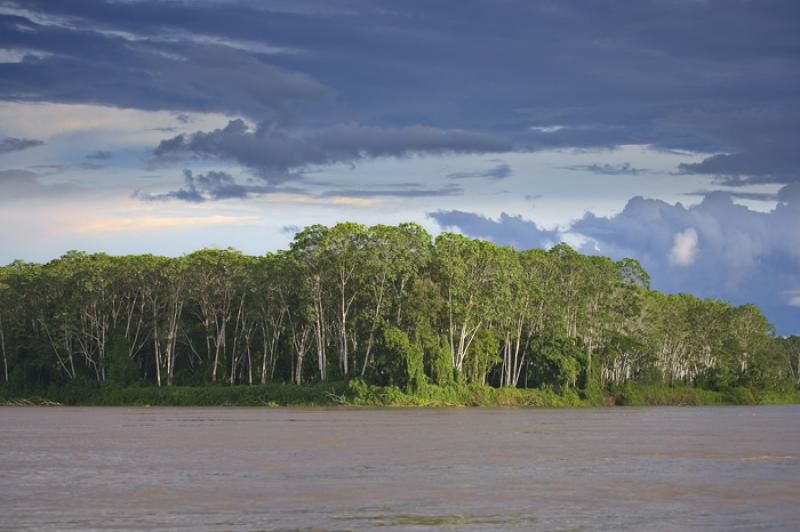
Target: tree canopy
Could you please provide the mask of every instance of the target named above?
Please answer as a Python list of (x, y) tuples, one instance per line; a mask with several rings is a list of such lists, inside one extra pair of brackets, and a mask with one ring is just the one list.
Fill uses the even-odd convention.
[(79, 379), (127, 385), (138, 383), (165, 386), (223, 382), (233, 385), (280, 381), (298, 384), (360, 377), (372, 384), (392, 384), (409, 387), (465, 382), (504, 386), (584, 390), (633, 380), (713, 386), (797, 384), (800, 380), (799, 338), (779, 338), (758, 307), (697, 298), (687, 294), (670, 295), (651, 290), (649, 276), (637, 261), (582, 255), (563, 243), (548, 250), (518, 250), (452, 233), (441, 233), (435, 240), (417, 223), (375, 227), (343, 222), (333, 227), (311, 226), (298, 233), (288, 250), (253, 258), (233, 249), (204, 249), (179, 258), (93, 254), (73, 251), (43, 265), (18, 261), (0, 268), (0, 347), (5, 382), (21, 388), (55, 386)]

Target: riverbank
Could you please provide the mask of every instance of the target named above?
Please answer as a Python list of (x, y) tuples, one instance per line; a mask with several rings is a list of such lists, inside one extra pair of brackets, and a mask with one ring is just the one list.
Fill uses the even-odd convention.
[(0, 404), (11, 405), (134, 406), (338, 406), (465, 407), (549, 407), (652, 406), (748, 405), (763, 404), (800, 403), (800, 390), (766, 390), (744, 387), (710, 390), (688, 386), (629, 384), (589, 394), (575, 390), (558, 393), (548, 389), (495, 388), (488, 386), (462, 384), (445, 387), (427, 385), (411, 391), (392, 386), (384, 387), (369, 385), (359, 380), (352, 380), (348, 383), (335, 382), (304, 385), (280, 384), (227, 386), (223, 385), (189, 387), (185, 386), (157, 387), (148, 386), (130, 387), (71, 385), (34, 392), (22, 392), (0, 387)]

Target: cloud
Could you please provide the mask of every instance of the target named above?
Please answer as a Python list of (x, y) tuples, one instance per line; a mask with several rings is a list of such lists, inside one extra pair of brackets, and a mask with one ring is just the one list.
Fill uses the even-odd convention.
[(800, 206), (800, 183), (792, 183), (783, 187), (778, 191), (777, 196), (778, 201), (788, 205)]
[[(284, 114), (292, 102), (326, 101), (336, 93), (304, 73), (276, 66), (263, 60), (263, 46), (241, 46), (238, 40), (211, 36), (199, 40), (197, 31), (163, 27), (163, 23), (132, 28), (122, 12), (117, 20), (91, 20), (115, 10), (113, 5), (87, 5), (77, 7), (68, 15), (48, 13), (59, 9), (51, 5), (42, 5), (40, 9), (19, 9), (0, 13), (0, 27), (4, 36), (0, 41), (17, 48), (35, 48), (41, 55), (37, 60), (20, 63), (0, 63), (0, 99), (18, 101), (101, 104), (123, 108), (227, 113), (261, 117), (272, 114)], [(118, 7), (117, 11), (136, 11), (136, 6)], [(149, 10), (156, 5), (139, 4), (140, 10)]]
[(0, 143), (0, 155), (32, 148), (43, 145), (45, 144), (42, 140), (34, 139), (17, 138), (11, 137), (5, 137)]
[(85, 156), (87, 159), (98, 160), (110, 160), (112, 157), (112, 152), (108, 151), (99, 150)]
[(387, 197), (410, 198), (456, 196), (463, 194), (463, 189), (457, 185), (450, 184), (439, 188), (410, 187), (406, 188), (400, 188), (389, 185), (385, 188), (379, 187), (356, 189), (335, 189), (323, 192), (315, 196), (320, 197), (342, 197), (365, 198)]
[(548, 126), (530, 126), (530, 129), (537, 132), (546, 133), (552, 133), (556, 132), (565, 128), (565, 126), (555, 125)]
[(230, 174), (219, 171), (210, 171), (205, 174), (194, 175), (190, 170), (184, 170), (185, 186), (177, 190), (159, 194), (145, 193), (138, 190), (133, 193), (133, 197), (148, 202), (158, 201), (177, 200), (193, 203), (231, 199), (245, 199), (249, 197), (278, 192), (286, 192), (297, 193), (298, 189), (281, 189), (268, 185), (240, 185)]
[(30, 166), (35, 170), (42, 171), (42, 175), (52, 175), (75, 171), (93, 171), (102, 169), (104, 166), (94, 163), (65, 163), (61, 164), (43, 164)]
[(0, 63), (20, 63), (32, 61), (46, 57), (52, 54), (33, 50), (0, 48)]
[[(800, 244), (800, 234), (775, 232), (774, 227), (792, 228), (800, 222), (796, 204), (779, 203), (770, 213), (757, 212), (733, 203), (730, 194), (715, 192), (707, 195), (699, 205), (686, 207), (680, 204), (672, 205), (662, 201), (638, 197), (631, 199), (618, 215), (610, 217), (598, 217), (589, 213), (572, 225), (571, 230), (585, 235), (596, 241), (600, 252), (616, 254), (634, 252), (653, 267), (660, 270), (665, 268), (665, 258), (672, 255), (674, 264), (708, 269), (708, 279), (700, 281), (692, 268), (681, 268), (686, 274), (665, 275), (663, 277), (682, 282), (687, 281), (713, 284), (716, 289), (730, 293), (741, 285), (741, 280), (753, 272), (764, 253), (775, 253), (800, 259), (800, 251), (793, 251), (793, 246)], [(723, 267), (728, 275), (718, 275), (711, 273)], [(696, 247), (699, 242), (703, 243), (702, 251)]]
[(786, 183), (794, 181), (800, 181), (800, 157), (795, 146), (757, 148), (730, 154), (717, 154), (709, 157), (698, 163), (683, 163), (678, 166), (681, 173), (688, 174), (704, 174), (718, 176), (719, 183), (730, 186), (736, 186), (765, 183)]
[(694, 263), (698, 252), (698, 234), (693, 228), (689, 228), (684, 231), (675, 234), (673, 246), (669, 253), (669, 262), (674, 265), (682, 267), (688, 266)]
[(564, 167), (565, 169), (579, 171), (583, 171), (603, 175), (629, 175), (634, 176), (647, 173), (648, 169), (632, 167), (631, 164), (626, 162), (621, 164), (612, 164), (608, 163), (602, 164), (595, 163), (590, 165), (573, 165)]
[(787, 305), (794, 307), (800, 307), (800, 290), (792, 290), (785, 293), (786, 297)]
[(501, 163), (489, 169), (483, 171), (461, 172), (452, 173), (446, 176), (449, 179), (486, 179), (495, 181), (505, 179), (513, 175), (513, 171), (509, 165), (505, 163)]
[(67, 183), (57, 183), (49, 184), (41, 182), (39, 174), (27, 170), (15, 169), (0, 170), (0, 202), (7, 201), (12, 202), (16, 200), (28, 198), (60, 198), (66, 195), (81, 192), (83, 188)]
[(399, 128), (382, 128), (350, 124), (339, 125), (299, 134), (277, 124), (264, 122), (253, 130), (241, 118), (229, 122), (226, 127), (208, 132), (199, 131), (189, 135), (179, 135), (163, 141), (154, 149), (152, 163), (158, 165), (189, 159), (225, 161), (238, 164), (251, 170), (254, 174), (271, 182), (279, 182), (294, 178), (311, 166), (326, 166), (339, 163), (352, 164), (363, 160), (381, 157), (405, 157), (417, 154), (484, 153), (509, 151), (514, 147), (508, 142), (493, 136), (457, 130), (445, 130), (423, 126), (411, 126)]
[(684, 195), (691, 196), (697, 196), (704, 197), (715, 192), (720, 192), (728, 195), (733, 198), (756, 201), (773, 202), (778, 201), (779, 199), (778, 193), (754, 192), (747, 192), (723, 190), (712, 191), (708, 190), (701, 190), (697, 191), (684, 193)]
[(295, 225), (285, 225), (280, 228), (281, 235), (282, 234), (289, 234), (294, 235), (302, 230), (301, 226)]
[(0, 170), (0, 186), (6, 187), (21, 184), (37, 183), (38, 175), (32, 172), (24, 170)]
[(43, 56), (31, 62), (0, 64), (0, 98), (10, 100), (103, 104), (127, 108), (226, 113), (258, 121), (270, 116), (285, 120), (299, 118), (315, 127), (354, 122), (389, 129), (424, 124), (431, 128), (502, 133), (531, 149), (606, 148), (632, 143), (711, 154), (703, 162), (687, 161), (680, 169), (687, 174), (714, 175), (733, 183), (765, 182), (786, 183), (797, 181), (800, 98), (796, 51), (800, 45), (797, 2), (777, 0), (765, 6), (752, 2), (670, 2), (648, 1), (622, 7), (613, 2), (506, 2), (501, 5), (455, 0), (427, 3), (350, 0), (289, 9), (286, 3), (210, 2), (50, 2), (33, 0), (23, 6), (6, 6), (0, 17), (0, 47), (11, 50), (32, 50)]
[(443, 229), (455, 230), (472, 237), (487, 239), (501, 245), (511, 245), (521, 249), (547, 247), (554, 245), (562, 239), (558, 231), (554, 231), (542, 229), (534, 222), (525, 220), (520, 216), (512, 216), (502, 212), (497, 220), (474, 213), (457, 210), (429, 212), (428, 217), (436, 221)]
[(305, 188), (272, 185), (268, 184), (240, 184), (229, 173), (218, 171), (210, 171), (205, 174), (196, 174), (185, 168), (184, 173), (184, 186), (176, 190), (160, 193), (151, 193), (135, 190), (131, 197), (147, 202), (155, 202), (177, 200), (192, 203), (200, 203), (233, 199), (245, 199), (269, 195), (285, 197), (289, 195), (312, 200), (324, 200), (329, 197), (335, 202), (341, 203), (346, 200), (351, 200), (355, 204), (370, 204), (358, 200), (385, 197), (410, 198), (452, 196), (462, 194), (463, 190), (460, 186), (451, 184), (440, 188), (427, 188), (414, 183), (405, 183), (382, 185), (366, 188), (339, 188), (321, 191), (315, 191)]
[(796, 149), (800, 138), (800, 130), (797, 126), (800, 116), (796, 101), (792, 104), (771, 101), (759, 107), (753, 107), (734, 113), (721, 113), (713, 110), (694, 114), (678, 121), (711, 140), (719, 152), (695, 163), (684, 163), (679, 165), (679, 171), (685, 175), (715, 175), (721, 184), (736, 186), (763, 183), (788, 183), (800, 181), (800, 152)]

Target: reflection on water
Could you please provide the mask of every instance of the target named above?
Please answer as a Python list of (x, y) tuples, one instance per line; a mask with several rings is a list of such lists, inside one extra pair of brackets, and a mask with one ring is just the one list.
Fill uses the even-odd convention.
[(573, 410), (411, 409), (378, 410), (122, 408), (0, 408), (0, 530), (166, 529), (171, 530), (499, 530), (686, 529), (793, 530), (800, 516), (800, 405), (759, 407), (577, 409)]

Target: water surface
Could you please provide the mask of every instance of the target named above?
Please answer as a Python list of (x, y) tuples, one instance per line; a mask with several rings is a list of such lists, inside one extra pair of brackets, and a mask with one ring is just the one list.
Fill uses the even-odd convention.
[(800, 519), (800, 405), (758, 407), (557, 409), (427, 409), (335, 410), (230, 408), (0, 408), (0, 528), (7, 530), (97, 530), (155, 529), (204, 531), (229, 530), (582, 530), (605, 529), (634, 530), (796, 530)]

